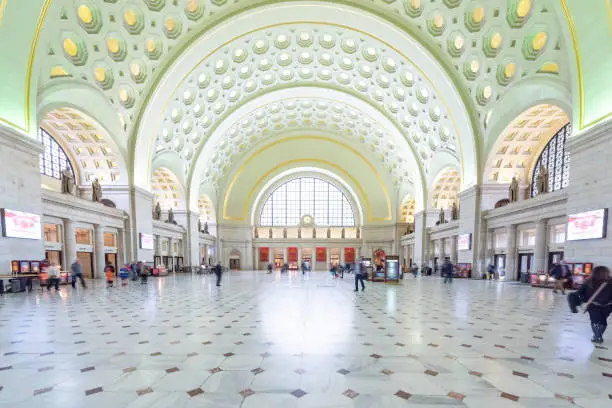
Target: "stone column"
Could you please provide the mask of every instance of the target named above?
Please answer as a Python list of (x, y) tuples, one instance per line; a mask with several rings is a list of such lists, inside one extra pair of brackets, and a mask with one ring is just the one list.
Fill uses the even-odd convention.
[(64, 223), (63, 227), (64, 231), (64, 260), (64, 269), (69, 270), (71, 265), (76, 259), (76, 240), (73, 221), (69, 219), (64, 219)]
[(298, 268), (302, 267), (301, 266), (302, 260), (302, 249), (299, 245), (298, 248)]
[(547, 259), (547, 252), (548, 254), (547, 245), (547, 220), (538, 220), (536, 224), (536, 230), (534, 258), (534, 264), (532, 268), (532, 272), (537, 272), (546, 273)]
[(341, 247), (340, 250), (340, 264), (343, 265), (345, 264), (345, 260), (344, 247)]
[(451, 251), (450, 249), (451, 255), (450, 253), (452, 263), (457, 263), (458, 259), (457, 242), (457, 238), (459, 238), (455, 235), (453, 235), (450, 239), (450, 245)]
[(153, 255), (160, 256), (162, 255), (162, 237), (159, 235), (155, 235), (155, 254)]
[(255, 260), (255, 264), (253, 268), (255, 271), (259, 270), (260, 260), (260, 256), (259, 247), (254, 247), (253, 249), (255, 253), (254, 254)]
[(426, 213), (423, 211), (415, 214), (415, 246), (413, 256), (413, 262), (416, 263), (420, 269), (422, 264), (426, 261), (428, 256), (427, 245), (427, 241), (428, 239), (426, 231)]
[(516, 241), (517, 225), (511, 225), (506, 228), (507, 232), (507, 248), (506, 255), (505, 278), (506, 280), (511, 281), (516, 280), (517, 264), (517, 248)]
[(187, 241), (185, 247), (185, 253), (186, 257), (185, 261), (185, 265), (190, 266), (194, 266), (199, 265), (200, 261), (199, 241), (200, 233), (198, 229), (198, 225), (199, 213), (190, 210), (187, 214)]
[[(39, 154), (42, 150), (41, 143), (36, 137), (6, 126), (0, 121), (0, 208), (36, 214), (42, 217), (42, 202), (41, 179), (39, 167)], [(0, 237), (0, 264), (3, 268), (2, 273), (7, 272), (10, 260), (29, 259), (43, 259), (45, 253), (41, 227), (39, 239), (21, 239)], [(4, 96), (3, 110), (11, 105), (8, 94)]]
[(331, 248), (327, 247), (326, 250), (326, 270), (330, 269), (331, 259)]
[(104, 242), (104, 230), (103, 226), (98, 224), (94, 224), (94, 268), (93, 275), (95, 279), (105, 279), (104, 269), (105, 267)]
[(283, 250), (283, 263), (288, 263), (288, 251), (287, 247), (284, 247)]
[(463, 263), (472, 263), (473, 267), (477, 265), (478, 259), (480, 240), (479, 240), (481, 224), (480, 201), (481, 191), (479, 186), (474, 186), (464, 190), (459, 193), (460, 208), (459, 227), (458, 234), (472, 234), (472, 249), (458, 252), (458, 262)]
[(131, 230), (132, 246), (136, 259), (140, 261), (153, 261), (153, 250), (140, 249), (138, 242), (139, 242), (139, 233), (152, 234), (153, 232), (152, 211), (153, 207), (152, 202), (153, 194), (137, 187), (133, 187), (130, 193), (132, 207), (130, 217), (132, 226)]

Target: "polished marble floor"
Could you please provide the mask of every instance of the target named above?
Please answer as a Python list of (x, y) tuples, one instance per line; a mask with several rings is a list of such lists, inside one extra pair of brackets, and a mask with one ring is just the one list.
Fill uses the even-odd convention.
[(224, 285), (217, 289), (211, 276), (181, 276), (150, 279), (147, 285), (136, 283), (107, 290), (100, 281), (85, 291), (64, 287), (58, 292), (9, 295), (0, 298), (0, 406), (60, 408), (93, 407), (115, 408), (254, 407), (268, 408), (321, 407), (460, 407), (479, 408), (612, 407), (612, 339), (595, 348), (590, 342), (590, 332), (586, 316), (569, 314), (565, 298), (547, 291), (509, 283), (457, 280), (446, 286), (436, 277), (407, 278), (399, 285), (369, 284), (364, 292), (354, 293), (350, 275), (334, 281), (324, 272), (310, 276), (238, 272), (224, 275)]

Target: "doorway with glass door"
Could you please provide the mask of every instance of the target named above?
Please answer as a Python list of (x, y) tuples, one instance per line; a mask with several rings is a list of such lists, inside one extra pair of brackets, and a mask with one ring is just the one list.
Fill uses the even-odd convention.
[(518, 271), (516, 279), (517, 281), (521, 281), (525, 283), (529, 283), (529, 275), (535, 271), (533, 271), (534, 261), (534, 253), (524, 253), (519, 255), (518, 264)]

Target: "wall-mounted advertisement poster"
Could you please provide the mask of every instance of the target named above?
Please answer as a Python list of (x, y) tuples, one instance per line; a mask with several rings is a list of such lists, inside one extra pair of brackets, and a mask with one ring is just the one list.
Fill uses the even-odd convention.
[(154, 239), (153, 235), (150, 234), (140, 233), (140, 249), (149, 250), (153, 250), (154, 248)]
[(592, 239), (600, 239), (606, 237), (607, 215), (607, 209), (600, 209), (597, 210), (574, 214), (568, 216), (567, 239), (568, 241), (572, 241)]
[(0, 211), (2, 226), (2, 236), (9, 238), (16, 238), (40, 240), (42, 236), (41, 218), (40, 215), (7, 209), (0, 209)]
[(471, 249), (471, 244), (472, 234), (462, 234), (458, 236), (457, 240), (457, 250), (460, 251), (467, 251)]

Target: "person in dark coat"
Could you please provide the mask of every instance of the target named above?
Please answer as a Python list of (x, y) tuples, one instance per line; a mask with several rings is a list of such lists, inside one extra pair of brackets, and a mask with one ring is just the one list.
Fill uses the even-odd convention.
[(442, 271), (442, 275), (444, 278), (443, 283), (452, 283), (453, 273), (453, 266), (449, 259), (447, 258), (444, 263), (441, 270)]
[(555, 288), (553, 289), (553, 293), (558, 293), (558, 290), (561, 290), (562, 294), (565, 294), (565, 284), (567, 280), (571, 275), (567, 266), (564, 261), (559, 262), (561, 263), (555, 264), (550, 274), (555, 280)]
[(222, 268), (220, 264), (221, 263), (217, 263), (215, 267), (215, 274), (217, 278), (216, 285), (217, 286), (221, 286)]
[(588, 279), (570, 299), (570, 305), (572, 312), (577, 313), (576, 305), (581, 303), (588, 302), (603, 284), (605, 285), (601, 291), (593, 298), (587, 309), (590, 318), (593, 335), (592, 342), (598, 344), (603, 343), (603, 335), (607, 327), (607, 320), (612, 311), (612, 281), (610, 278), (610, 270), (604, 266), (596, 266), (593, 271), (591, 278)]

